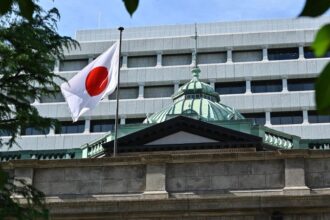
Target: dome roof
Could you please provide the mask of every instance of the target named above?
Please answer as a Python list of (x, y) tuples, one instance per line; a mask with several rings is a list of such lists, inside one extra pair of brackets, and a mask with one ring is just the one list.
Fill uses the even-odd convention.
[(221, 103), (219, 94), (215, 91), (213, 87), (199, 80), (199, 76), (200, 70), (197, 66), (192, 70), (193, 78), (189, 82), (180, 87), (176, 93), (172, 97), (174, 103), (170, 106), (148, 117), (143, 123), (160, 123), (166, 120), (174, 117), (179, 115), (183, 115), (194, 118), (199, 120), (208, 121), (238, 120), (244, 118), (239, 112), (232, 108)]

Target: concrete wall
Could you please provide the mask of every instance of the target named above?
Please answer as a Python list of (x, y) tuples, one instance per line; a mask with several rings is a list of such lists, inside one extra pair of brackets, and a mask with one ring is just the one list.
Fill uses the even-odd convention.
[(89, 219), (106, 219), (110, 216), (114, 219), (183, 219), (226, 219), (241, 220), (249, 219), (257, 220), (270, 219), (273, 214), (277, 212), (282, 215), (284, 220), (309, 219), (323, 220), (328, 219), (330, 211), (330, 192), (329, 188), (330, 152), (314, 150), (297, 150), (266, 152), (256, 152), (251, 149), (238, 150), (230, 149), (221, 151), (198, 151), (155, 154), (135, 154), (113, 158), (84, 159), (80, 160), (46, 161), (21, 160), (3, 163), (3, 168), (8, 170), (17, 179), (24, 179), (46, 194), (46, 198), (54, 219), (78, 219), (82, 217)]

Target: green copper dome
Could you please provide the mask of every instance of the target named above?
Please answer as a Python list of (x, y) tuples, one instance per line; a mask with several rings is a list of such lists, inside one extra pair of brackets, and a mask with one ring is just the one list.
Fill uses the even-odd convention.
[(221, 103), (219, 94), (210, 85), (200, 81), (199, 78), (200, 69), (196, 67), (192, 69), (193, 77), (189, 82), (180, 87), (176, 93), (172, 97), (174, 103), (170, 106), (148, 117), (143, 123), (159, 123), (179, 115), (183, 115), (205, 121), (213, 121), (234, 120), (245, 119), (239, 112), (232, 108)]

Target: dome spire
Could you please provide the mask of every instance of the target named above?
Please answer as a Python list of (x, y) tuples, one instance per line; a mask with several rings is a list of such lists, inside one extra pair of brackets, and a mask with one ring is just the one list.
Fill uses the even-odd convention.
[(195, 36), (193, 37), (195, 41), (195, 46), (193, 56), (193, 62), (194, 68), (193, 66), (192, 73), (193, 77), (198, 79), (199, 77), (199, 73), (201, 72), (198, 66), (197, 53), (197, 42), (198, 38), (197, 33), (197, 25), (195, 22)]

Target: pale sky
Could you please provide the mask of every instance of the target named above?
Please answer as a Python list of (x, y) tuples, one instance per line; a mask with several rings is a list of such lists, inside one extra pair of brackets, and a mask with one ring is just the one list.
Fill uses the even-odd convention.
[(145, 26), (171, 24), (183, 24), (225, 21), (252, 20), (290, 18), (294, 18), (299, 14), (303, 7), (305, 0), (141, 0), (138, 8), (132, 18), (128, 14), (125, 9), (122, 0), (40, 0), (39, 3), (46, 9), (54, 6), (58, 8), (61, 15), (61, 19), (59, 23), (59, 32), (64, 35), (68, 35), (74, 37), (76, 30), (86, 29), (109, 28), (116, 28), (120, 26), (127, 27)]

